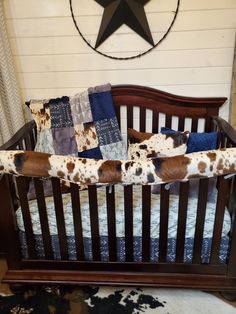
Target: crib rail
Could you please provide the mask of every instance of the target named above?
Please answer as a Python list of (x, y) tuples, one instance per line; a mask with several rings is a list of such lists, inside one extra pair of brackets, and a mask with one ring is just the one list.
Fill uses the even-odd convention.
[(36, 126), (34, 121), (31, 121), (26, 124), (19, 130), (18, 130), (12, 138), (0, 147), (0, 150), (13, 150), (17, 149), (28, 150), (33, 150), (35, 146), (36, 142), (36, 136), (37, 138), (36, 131)]
[(213, 128), (213, 123), (212, 116), (217, 116), (219, 112), (219, 108), (227, 99), (223, 97), (211, 98), (199, 98), (178, 96), (149, 88), (145, 88), (138, 86), (131, 85), (125, 86), (120, 85), (112, 87), (113, 100), (116, 106), (116, 113), (122, 133), (126, 136), (127, 132), (127, 128), (134, 128), (142, 132), (148, 131), (156, 133), (160, 132), (161, 127), (167, 127), (182, 131), (187, 130), (193, 132), (210, 132)]
[(225, 148), (226, 147), (235, 147), (236, 145), (236, 133), (232, 126), (223, 119), (219, 117), (214, 117), (213, 120), (215, 130), (220, 132), (219, 145), (219, 147)]

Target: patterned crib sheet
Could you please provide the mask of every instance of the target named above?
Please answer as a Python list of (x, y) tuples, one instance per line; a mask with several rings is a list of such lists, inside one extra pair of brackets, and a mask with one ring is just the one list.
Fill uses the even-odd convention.
[[(209, 263), (211, 254), (212, 242), (212, 238), (204, 238), (202, 243), (201, 258), (201, 263)], [(194, 238), (186, 238), (185, 240), (183, 260), (186, 263), (192, 263), (194, 244)], [(142, 262), (142, 237), (133, 237), (133, 260), (137, 262)], [(105, 262), (109, 262), (109, 240), (107, 236), (100, 236), (100, 244), (101, 260)], [(177, 243), (176, 239), (168, 238), (167, 245), (167, 253), (166, 258), (167, 262), (175, 262), (176, 256), (176, 251)], [(220, 242), (219, 259), (219, 263), (226, 263), (228, 253), (229, 237), (222, 237)], [(159, 262), (159, 239), (150, 238), (150, 262)], [(67, 237), (68, 256), (69, 260), (77, 260), (77, 256), (76, 241), (75, 237)], [(119, 237), (116, 242), (117, 246), (117, 261), (121, 262), (125, 262), (125, 238)], [(83, 238), (84, 250), (84, 256), (86, 261), (93, 261), (92, 242), (91, 238)], [(35, 245), (37, 258), (44, 259), (45, 257), (44, 247), (42, 235), (35, 235)], [(51, 236), (54, 259), (61, 259), (59, 239), (57, 235)], [(20, 231), (21, 250), (23, 258), (29, 258), (25, 232)]]
[[(142, 233), (142, 186), (133, 186), (133, 235), (139, 237)], [(120, 185), (115, 185), (115, 192), (116, 227), (116, 233), (117, 237), (124, 237), (125, 233), (124, 228), (124, 187)], [(100, 236), (108, 236), (107, 219), (106, 190), (104, 186), (97, 189), (99, 225)], [(178, 211), (179, 199), (178, 195), (174, 195), (170, 194), (169, 205), (168, 238), (176, 238), (177, 233)], [(160, 194), (151, 194), (151, 238), (159, 238), (160, 204)], [(81, 213), (82, 217), (83, 237), (87, 238), (91, 238), (90, 220), (90, 216), (88, 200), (88, 190), (80, 191)], [(194, 238), (195, 227), (198, 198), (189, 198), (188, 203), (186, 238)], [(73, 216), (72, 211), (71, 196), (69, 193), (62, 196), (66, 231), (66, 236), (74, 236)], [(206, 216), (204, 228), (204, 238), (212, 238), (216, 203), (207, 202)], [(57, 229), (56, 218), (53, 197), (47, 197), (46, 200), (47, 213), (49, 222), (50, 234), (54, 235), (58, 234)], [(36, 199), (29, 201), (30, 214), (32, 221), (34, 235), (38, 235), (42, 234), (37, 203)], [(227, 210), (225, 210), (224, 220), (223, 225), (222, 236), (226, 236), (230, 230), (231, 222), (230, 216)], [(16, 217), (18, 226), (21, 231), (25, 232), (21, 208), (20, 206), (16, 212)]]

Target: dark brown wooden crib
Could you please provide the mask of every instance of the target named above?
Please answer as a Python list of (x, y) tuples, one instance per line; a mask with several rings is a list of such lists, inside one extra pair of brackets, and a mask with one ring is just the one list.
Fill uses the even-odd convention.
[[(98, 190), (97, 186), (88, 186), (88, 197), (91, 231), (91, 240), (92, 260), (87, 260), (83, 238), (80, 201), (79, 196), (80, 192), (76, 184), (71, 184), (67, 191), (71, 194), (76, 258), (69, 259), (67, 238), (65, 226), (62, 199), (62, 191), (59, 179), (51, 178), (54, 199), (60, 258), (55, 258), (48, 223), (43, 187), (43, 179), (34, 178), (35, 188), (42, 231), (42, 239), (44, 255), (38, 258), (27, 196), (29, 177), (17, 177), (5, 174), (0, 177), (0, 219), (1, 245), (6, 253), (8, 269), (2, 281), (13, 284), (82, 284), (133, 285), (194, 288), (207, 290), (230, 291), (236, 290), (236, 225), (235, 213), (236, 207), (236, 186), (234, 176), (217, 176), (217, 198), (211, 246), (208, 262), (202, 261), (203, 239), (209, 179), (203, 178), (199, 180), (196, 221), (194, 227), (193, 248), (190, 261), (186, 262), (184, 255), (188, 202), (189, 182), (180, 182), (179, 192), (176, 246), (175, 261), (168, 260), (168, 233), (169, 191), (163, 184), (160, 189), (160, 206), (159, 251), (158, 260), (151, 259), (151, 237), (150, 226), (152, 202), (151, 201), (151, 186), (142, 186), (141, 190), (142, 226), (141, 243), (140, 248), (142, 257), (138, 260), (134, 260), (133, 205), (133, 186), (124, 186), (124, 260), (119, 260), (117, 252), (115, 187), (106, 187), (108, 256), (107, 260), (102, 259), (100, 245), (99, 214), (97, 198)], [(218, 117), (219, 109), (227, 98), (196, 98), (177, 96), (154, 89), (140, 86), (128, 85), (112, 86), (112, 92), (118, 120), (123, 129), (134, 127), (134, 122), (137, 117), (135, 109), (139, 111), (139, 130), (145, 132), (148, 126), (155, 133), (160, 132), (160, 126), (172, 127), (175, 122), (177, 130), (182, 131), (186, 129), (186, 121), (190, 121), (191, 132), (197, 132), (202, 124), (202, 131), (207, 132), (218, 130), (220, 135), (218, 142), (220, 148), (236, 146), (236, 133), (227, 122)], [(36, 142), (36, 131), (34, 122), (29, 122), (10, 139), (0, 150), (13, 150), (18, 149), (33, 150)], [(226, 207), (231, 217), (231, 225), (228, 235), (228, 242), (224, 262), (220, 262), (219, 257), (224, 215)], [(20, 204), (22, 209), (27, 247), (27, 256), (22, 255), (21, 242), (15, 216), (15, 212)], [(121, 115), (121, 111), (126, 113), (126, 121)]]

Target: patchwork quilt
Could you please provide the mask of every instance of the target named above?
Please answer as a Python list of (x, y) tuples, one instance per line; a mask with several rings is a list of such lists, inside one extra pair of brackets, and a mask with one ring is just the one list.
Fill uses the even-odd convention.
[(87, 158), (104, 159), (126, 159), (127, 156), (126, 147), (121, 135), (118, 124), (113, 103), (110, 84), (89, 88), (89, 89), (72, 97), (65, 96), (60, 98), (45, 100), (31, 100), (30, 105), (30, 109), (37, 126), (38, 136), (35, 151), (37, 151), (59, 155), (69, 155)]

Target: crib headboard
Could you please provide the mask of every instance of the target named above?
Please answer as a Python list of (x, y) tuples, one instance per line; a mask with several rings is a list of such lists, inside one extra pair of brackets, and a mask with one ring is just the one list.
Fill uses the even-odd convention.
[(227, 98), (223, 97), (208, 97), (204, 98), (179, 96), (161, 91), (153, 88), (135, 85), (114, 85), (112, 88), (113, 100), (116, 106), (117, 117), (123, 134), (126, 134), (128, 127), (136, 129), (143, 132), (152, 132), (156, 133), (160, 132), (160, 128), (164, 126), (180, 131), (187, 130), (194, 132), (208, 132), (213, 130), (212, 116), (218, 116), (220, 106), (224, 104)]

